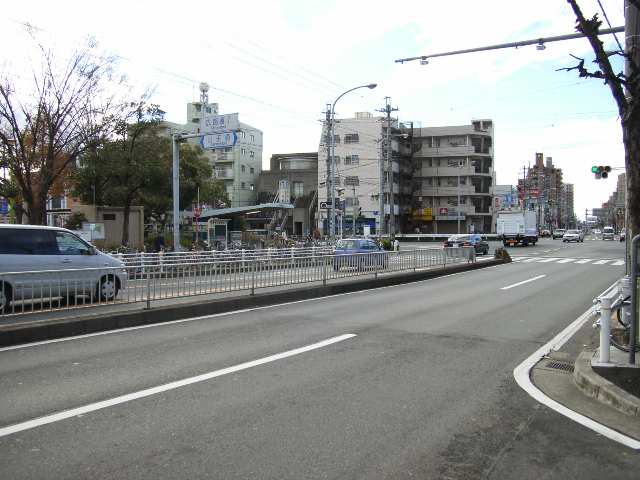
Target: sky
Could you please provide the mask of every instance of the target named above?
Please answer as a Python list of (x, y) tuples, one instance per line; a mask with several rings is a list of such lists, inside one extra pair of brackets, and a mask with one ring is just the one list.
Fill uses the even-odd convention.
[[(437, 58), (422, 66), (420, 62), (396, 63), (395, 59), (572, 33), (575, 29), (575, 18), (567, 0), (459, 0), (455, 2), (410, 0), (397, 3), (374, 0), (247, 0), (243, 2), (139, 0), (81, 1), (22, 0), (5, 4), (0, 22), (0, 69), (17, 76), (28, 86), (36, 55), (33, 51), (34, 41), (23, 24), (33, 25), (37, 39), (62, 58), (92, 37), (102, 52), (115, 57), (118, 71), (126, 75), (127, 93), (133, 97), (152, 90), (152, 101), (165, 109), (167, 121), (186, 122), (186, 103), (198, 99), (200, 81), (210, 84), (209, 101), (219, 103), (221, 113), (239, 112), (241, 121), (264, 131), (263, 166), (268, 168), (270, 154), (317, 151), (325, 106), (346, 90), (362, 84), (378, 83), (376, 90), (361, 89), (342, 98), (336, 108), (336, 117), (352, 117), (354, 113), (382, 108), (388, 95), (400, 121), (412, 121), (424, 127), (469, 124), (473, 118), (490, 118), (494, 121), (496, 183), (515, 184), (523, 166), (534, 162), (536, 151), (553, 158), (555, 166), (562, 168), (564, 182), (575, 184), (575, 211), (582, 218), (586, 208), (599, 207), (616, 188), (616, 173), (606, 180), (594, 180), (591, 165), (624, 166), (624, 151), (616, 107), (608, 87), (597, 79), (579, 79), (576, 73), (558, 70), (576, 64), (571, 54), (592, 62), (593, 54), (586, 39), (550, 43), (541, 52), (533, 46)], [(599, 0), (613, 26), (624, 26), (623, 0)], [(597, 0), (579, 0), (585, 15), (602, 14)], [(615, 41), (612, 35), (603, 38), (607, 49), (614, 49)]]

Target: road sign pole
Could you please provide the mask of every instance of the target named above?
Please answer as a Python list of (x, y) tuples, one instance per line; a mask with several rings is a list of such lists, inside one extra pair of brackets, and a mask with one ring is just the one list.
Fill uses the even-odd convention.
[(173, 201), (173, 235), (174, 251), (180, 251), (180, 240), (179, 217), (179, 149), (178, 136), (174, 134), (172, 137), (172, 153), (173, 157), (172, 168), (172, 179)]

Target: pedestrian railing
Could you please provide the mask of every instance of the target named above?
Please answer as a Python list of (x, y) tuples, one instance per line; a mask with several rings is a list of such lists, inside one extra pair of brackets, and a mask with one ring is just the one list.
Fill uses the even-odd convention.
[(0, 313), (7, 315), (95, 306), (145, 302), (148, 309), (154, 301), (203, 295), (211, 295), (242, 291), (252, 294), (258, 289), (316, 282), (326, 283), (333, 280), (368, 275), (378, 276), (393, 273), (445, 267), (451, 264), (475, 261), (475, 253), (472, 247), (440, 249), (421, 249), (398, 252), (377, 252), (358, 254), (335, 254), (325, 250), (302, 253), (281, 250), (248, 255), (211, 256), (184, 254), (176, 255), (168, 261), (158, 255), (141, 257), (144, 261), (123, 259), (124, 267), (115, 268), (107, 267), (19, 272), (0, 272)]

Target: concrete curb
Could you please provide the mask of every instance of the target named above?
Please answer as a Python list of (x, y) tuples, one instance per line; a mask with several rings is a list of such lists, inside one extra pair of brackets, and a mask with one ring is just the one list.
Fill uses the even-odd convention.
[(640, 399), (630, 394), (598, 374), (592, 369), (591, 362), (595, 352), (591, 350), (585, 350), (577, 357), (574, 367), (574, 381), (577, 386), (584, 394), (612, 407), (617, 410), (628, 415), (633, 416), (640, 417)]
[(38, 321), (30, 323), (9, 324), (0, 326), (0, 347), (8, 346), (124, 328), (229, 312), (236, 310), (266, 306), (289, 302), (319, 298), (339, 294), (420, 281), (466, 271), (474, 270), (503, 264), (503, 260), (491, 260), (477, 263), (455, 265), (440, 269), (404, 273), (377, 278), (365, 278), (360, 280), (328, 284), (324, 286), (297, 288), (288, 288), (281, 291), (273, 291), (238, 297), (195, 302), (128, 312), (118, 312), (79, 318), (68, 318)]

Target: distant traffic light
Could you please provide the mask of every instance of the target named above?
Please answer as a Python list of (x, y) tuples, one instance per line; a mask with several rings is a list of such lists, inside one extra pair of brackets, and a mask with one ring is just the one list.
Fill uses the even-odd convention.
[(601, 179), (601, 178), (605, 179), (608, 178), (608, 174), (612, 170), (610, 166), (592, 166), (591, 169), (592, 173), (594, 173), (596, 179)]

